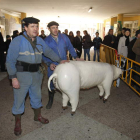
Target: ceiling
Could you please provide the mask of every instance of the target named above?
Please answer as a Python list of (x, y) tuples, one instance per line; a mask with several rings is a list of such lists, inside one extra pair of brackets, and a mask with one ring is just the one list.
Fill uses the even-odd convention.
[[(52, 20), (58, 21), (59, 19), (60, 23), (62, 21), (66, 23), (81, 22), (85, 22), (83, 23), (90, 22), (101, 22), (105, 19), (116, 16), (119, 14), (123, 13), (127, 15), (131, 14), (135, 15), (140, 14), (140, 0), (0, 0), (0, 9), (2, 9), (14, 11), (27, 13), (27, 16), (33, 16), (40, 19), (42, 21), (48, 22)], [(88, 11), (91, 6), (92, 10), (89, 14)]]

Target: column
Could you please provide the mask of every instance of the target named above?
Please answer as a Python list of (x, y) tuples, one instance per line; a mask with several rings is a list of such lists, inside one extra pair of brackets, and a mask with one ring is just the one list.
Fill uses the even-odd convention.
[(123, 14), (118, 14), (117, 19), (117, 32), (120, 33), (122, 29), (123, 21)]

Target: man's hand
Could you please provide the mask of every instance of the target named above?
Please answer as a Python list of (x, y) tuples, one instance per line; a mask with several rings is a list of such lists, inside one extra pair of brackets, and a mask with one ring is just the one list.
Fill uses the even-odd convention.
[(59, 63), (61, 64), (67, 62), (69, 62), (69, 60), (63, 60)]
[(50, 69), (53, 71), (56, 67), (56, 65), (52, 63), (50, 65)]
[(113, 41), (110, 43), (113, 44), (115, 42)]
[(86, 61), (84, 59), (80, 58), (76, 58), (76, 61)]
[(12, 84), (13, 88), (19, 89), (20, 87), (20, 86), (19, 82), (17, 78), (13, 78), (12, 80)]

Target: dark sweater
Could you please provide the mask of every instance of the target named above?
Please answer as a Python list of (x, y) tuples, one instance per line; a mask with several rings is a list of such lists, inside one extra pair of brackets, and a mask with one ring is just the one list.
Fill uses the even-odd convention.
[(93, 40), (93, 43), (94, 49), (100, 49), (100, 44), (102, 43), (102, 39), (99, 37), (97, 38), (96, 36)]

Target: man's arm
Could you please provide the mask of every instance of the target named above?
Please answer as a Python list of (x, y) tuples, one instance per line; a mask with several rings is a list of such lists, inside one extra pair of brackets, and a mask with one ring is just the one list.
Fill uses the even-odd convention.
[(7, 56), (6, 61), (6, 65), (9, 76), (10, 79), (18, 77), (16, 75), (17, 70), (16, 69), (16, 65), (15, 67), (16, 64), (20, 49), (19, 45), (20, 47), (20, 41), (21, 37), (20, 36), (16, 38), (11, 42), (11, 43), (9, 47)]
[(52, 60), (52, 61), (60, 63), (62, 61), (60, 57), (49, 47), (48, 46), (43, 40), (42, 44), (43, 42), (43, 51), (44, 55)]
[(13, 88), (20, 88), (20, 84), (17, 78), (16, 73), (17, 72), (16, 68), (15, 64), (16, 66), (17, 59), (19, 54), (20, 46), (19, 48), (20, 42), (21, 37), (18, 37), (14, 39), (11, 43), (9, 47), (7, 56), (6, 61), (7, 70), (9, 75), (9, 79), (12, 79), (12, 84)]
[(138, 39), (137, 39), (132, 49), (132, 50), (136, 55), (140, 55), (140, 38)]

